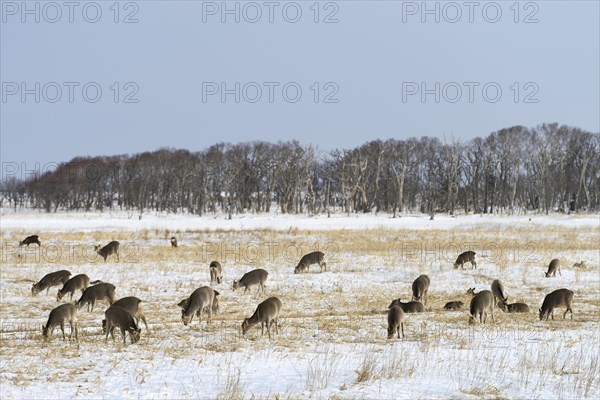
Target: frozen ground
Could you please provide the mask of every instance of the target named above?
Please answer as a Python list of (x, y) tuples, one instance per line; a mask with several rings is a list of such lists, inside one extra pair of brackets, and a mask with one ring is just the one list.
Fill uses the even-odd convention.
[[(388, 215), (298, 217), (279, 215), (224, 218), (165, 215), (144, 215), (80, 213), (53, 214), (4, 212), (0, 221), (2, 242), (0, 373), (2, 398), (364, 398), (596, 398), (600, 397), (599, 338), (600, 304), (600, 216), (502, 216), (429, 217), (416, 215), (393, 219)], [(103, 340), (100, 325), (105, 305), (81, 313), (79, 342), (63, 342), (57, 329), (49, 342), (42, 341), (41, 326), (56, 303), (56, 288), (31, 298), (30, 285), (45, 274), (62, 268), (115, 284), (118, 297), (133, 295), (142, 298), (150, 328), (135, 345)], [(231, 282), (251, 268), (268, 269), (267, 296), (278, 296), (283, 303), (279, 334), (270, 340), (254, 328), (245, 337), (239, 332), (242, 319), (251, 315), (257, 303), (266, 297), (231, 290)], [(510, 302), (527, 302), (533, 310), (528, 314), (505, 314), (497, 308), (494, 322), (468, 326), (468, 311), (444, 312), (443, 305), (452, 299), (468, 303), (467, 288), (486, 289), (495, 278), (503, 280)], [(222, 261), (225, 281), (214, 287), (222, 294), (221, 311), (211, 324), (183, 326), (176, 303), (209, 281), (208, 264), (213, 258)], [(386, 339), (386, 309), (394, 297), (409, 301), (411, 281), (424, 272), (432, 278), (426, 313), (407, 315), (405, 340)], [(562, 310), (557, 310), (554, 321), (540, 322), (536, 312), (546, 293), (565, 286), (575, 292), (573, 321), (562, 319)], [(318, 249), (326, 252), (329, 270), (321, 274), (314, 265), (310, 274), (294, 275), (292, 270), (301, 254)], [(92, 250), (93, 244), (119, 240), (122, 245), (121, 260), (102, 261)], [(478, 253), (478, 269), (455, 270), (451, 267), (457, 252), (471, 248)], [(544, 279), (543, 272), (552, 257), (563, 260), (562, 275)], [(17, 248), (15, 244), (29, 234), (39, 234), (43, 247)], [(172, 250), (167, 240), (174, 234), (182, 246)], [(584, 260), (586, 267), (573, 267), (574, 263)]]

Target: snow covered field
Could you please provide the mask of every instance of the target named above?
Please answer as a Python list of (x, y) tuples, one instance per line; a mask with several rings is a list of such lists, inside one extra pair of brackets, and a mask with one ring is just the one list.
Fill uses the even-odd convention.
[[(2, 212), (2, 236), (0, 372), (2, 398), (340, 398), (598, 398), (600, 394), (600, 216), (461, 216), (457, 217), (413, 215), (395, 219), (387, 215), (338, 215), (313, 217), (281, 215), (199, 217), (175, 215), (144, 215), (142, 219), (129, 214)], [(62, 269), (115, 284), (118, 297), (137, 296), (143, 300), (149, 331), (142, 326), (142, 339), (134, 345), (119, 340), (104, 342), (100, 324), (106, 306), (102, 303), (91, 312), (81, 309), (79, 342), (62, 341), (58, 328), (50, 341), (42, 341), (41, 328), (56, 303), (56, 287), (33, 298), (30, 285), (47, 273)], [(530, 304), (530, 314), (506, 314), (496, 308), (494, 321), (468, 326), (468, 311), (443, 311), (444, 304), (454, 299), (469, 303), (468, 288), (488, 289), (493, 279), (502, 279), (510, 301)], [(221, 293), (221, 310), (211, 324), (184, 326), (177, 303), (198, 287), (209, 284), (208, 263), (218, 259), (224, 267), (224, 282), (213, 287)], [(423, 272), (432, 279), (425, 313), (407, 315), (406, 338), (387, 340), (387, 306), (394, 299), (410, 300), (412, 281)], [(240, 323), (268, 296), (278, 296), (283, 303), (279, 334), (271, 340), (260, 335), (260, 328), (241, 336)], [(554, 321), (540, 322), (537, 311), (547, 293), (564, 286), (574, 291), (573, 320), (562, 320), (564, 308), (556, 310)], [(255, 267), (269, 270), (266, 296), (232, 291), (231, 282)], [(310, 274), (293, 275), (293, 269), (302, 254), (316, 250), (325, 251), (329, 271), (321, 273), (312, 265)], [(112, 240), (121, 241), (120, 262), (110, 256), (105, 264), (92, 247)], [(470, 249), (477, 253), (477, 269), (456, 270), (451, 266), (459, 252)], [(562, 275), (546, 279), (543, 274), (552, 258), (562, 259)], [(18, 248), (15, 244), (29, 234), (39, 234), (42, 246)], [(170, 249), (169, 237), (177, 236), (181, 247)], [(573, 267), (574, 263), (584, 260), (585, 266)]]

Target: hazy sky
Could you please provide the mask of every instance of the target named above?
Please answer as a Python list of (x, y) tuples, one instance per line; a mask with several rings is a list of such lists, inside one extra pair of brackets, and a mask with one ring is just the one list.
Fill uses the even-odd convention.
[(281, 1), (235, 2), (220, 2), (182, 1), (147, 1), (125, 2), (106, 1), (86, 2), (1, 1), (1, 155), (4, 175), (8, 163), (24, 163), (22, 169), (34, 168), (34, 163), (64, 162), (75, 156), (131, 153), (169, 147), (199, 150), (219, 141), (283, 140), (294, 139), (318, 145), (322, 150), (354, 146), (372, 139), (401, 138), (425, 135), (465, 140), (513, 125), (533, 126), (545, 122), (557, 122), (599, 132), (600, 9), (598, 1), (480, 2), (423, 2), (383, 1), (285, 2)]

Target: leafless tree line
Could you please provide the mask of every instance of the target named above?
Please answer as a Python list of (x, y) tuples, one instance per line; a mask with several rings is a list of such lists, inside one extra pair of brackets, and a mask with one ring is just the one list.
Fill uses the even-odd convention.
[(199, 152), (169, 149), (130, 155), (77, 158), (59, 165), (55, 170), (42, 173), (25, 180), (7, 177), (2, 181), (0, 204), (4, 207), (29, 207), (47, 211), (68, 210), (127, 210), (141, 214), (148, 210), (166, 212), (199, 214), (225, 212), (230, 215), (244, 212), (319, 213), (342, 210), (347, 213), (392, 212), (456, 213), (574, 212), (599, 210), (600, 196), (600, 134), (554, 123), (530, 128), (516, 126), (462, 143), (457, 140), (443, 142), (436, 138), (425, 137), (402, 140), (374, 140), (352, 149), (337, 149), (327, 153), (295, 141), (269, 143), (260, 141), (235, 144), (219, 143)]

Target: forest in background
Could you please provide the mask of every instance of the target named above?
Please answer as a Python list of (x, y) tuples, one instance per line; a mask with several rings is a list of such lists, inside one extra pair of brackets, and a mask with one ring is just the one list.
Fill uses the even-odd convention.
[(124, 210), (138, 212), (154, 211), (203, 215), (220, 212), (231, 214), (271, 212), (315, 214), (333, 212), (358, 213), (377, 212), (404, 213), (408, 212), (437, 213), (478, 213), (565, 212), (598, 211), (600, 199), (600, 134), (553, 123), (530, 128), (515, 126), (464, 142), (458, 140), (446, 141), (431, 137), (373, 140), (351, 149), (340, 149), (324, 152), (312, 145), (302, 145), (297, 141), (272, 143), (260, 141), (233, 144), (219, 143), (199, 152), (168, 148), (131, 155), (79, 157), (58, 165), (55, 169), (21, 179), (15, 176), (3, 176), (0, 189), (0, 207), (31, 208), (53, 212), (62, 210), (77, 211)]

